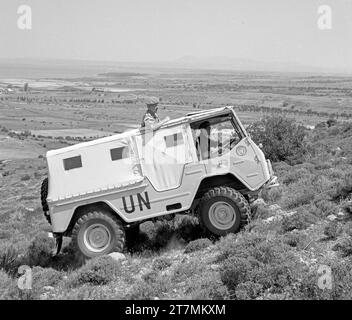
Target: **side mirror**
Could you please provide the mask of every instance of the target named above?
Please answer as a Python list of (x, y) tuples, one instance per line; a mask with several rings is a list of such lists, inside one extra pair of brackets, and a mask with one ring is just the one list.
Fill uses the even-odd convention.
[(263, 147), (262, 142), (261, 144), (260, 142), (258, 146), (261, 150)]

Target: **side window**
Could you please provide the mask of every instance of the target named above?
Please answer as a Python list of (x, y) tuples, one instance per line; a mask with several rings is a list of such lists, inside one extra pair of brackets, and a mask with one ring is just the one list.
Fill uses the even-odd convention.
[(241, 140), (241, 136), (234, 126), (230, 118), (226, 117), (223, 117), (219, 122), (215, 123), (212, 127), (212, 139), (219, 141), (219, 145), (224, 146), (228, 145), (230, 142), (231, 144), (232, 145), (228, 146), (232, 148), (234, 146)]
[(167, 148), (175, 147), (184, 143), (183, 138), (183, 136), (181, 132), (179, 132), (171, 135), (165, 136), (164, 137), (165, 143)]
[(82, 165), (81, 156), (74, 156), (76, 157), (72, 157), (64, 159), (63, 158), (64, 169), (67, 171), (73, 169), (82, 167)]
[(116, 148), (110, 149), (111, 160), (114, 161), (115, 161), (130, 157), (129, 156), (129, 151), (128, 147), (120, 147)]
[(191, 125), (193, 137), (195, 143), (198, 159), (201, 160), (217, 157), (231, 150), (242, 138), (241, 133), (234, 123), (231, 115), (226, 115), (207, 119), (194, 123)]

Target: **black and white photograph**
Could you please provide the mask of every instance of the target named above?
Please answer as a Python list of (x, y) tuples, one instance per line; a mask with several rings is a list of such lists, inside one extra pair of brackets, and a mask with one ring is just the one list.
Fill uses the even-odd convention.
[(208, 315), (233, 318), (237, 302), (262, 300), (352, 300), (352, 0), (84, 0), (1, 0), (0, 8), (0, 300), (100, 300), (120, 302), (119, 316), (160, 317)]

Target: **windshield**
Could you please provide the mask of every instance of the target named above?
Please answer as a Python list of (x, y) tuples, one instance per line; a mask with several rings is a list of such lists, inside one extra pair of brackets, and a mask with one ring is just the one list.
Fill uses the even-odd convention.
[(219, 116), (194, 123), (191, 126), (199, 160), (207, 159), (216, 157), (229, 151), (237, 144), (241, 141), (244, 135), (240, 127), (235, 125), (233, 113), (225, 115)]

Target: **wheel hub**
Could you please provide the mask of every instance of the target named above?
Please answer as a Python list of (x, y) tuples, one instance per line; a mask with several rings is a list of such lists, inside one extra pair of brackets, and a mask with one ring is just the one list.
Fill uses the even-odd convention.
[(105, 225), (101, 224), (93, 224), (86, 229), (83, 236), (84, 242), (86, 246), (90, 251), (97, 252), (101, 252), (103, 251), (109, 246), (111, 238), (111, 234), (109, 230)]
[(220, 201), (211, 205), (210, 209), (209, 210), (209, 218), (211, 223), (217, 228), (221, 230), (226, 230), (230, 228), (235, 224), (236, 220), (236, 214), (234, 208), (229, 204), (226, 202)]

